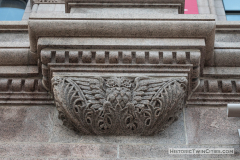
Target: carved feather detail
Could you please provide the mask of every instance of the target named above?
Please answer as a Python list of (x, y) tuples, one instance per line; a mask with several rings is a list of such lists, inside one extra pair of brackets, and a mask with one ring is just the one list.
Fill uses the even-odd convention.
[(138, 77), (134, 78), (130, 77), (109, 77), (105, 78), (101, 77), (82, 78), (60, 77), (53, 77), (52, 82), (56, 106), (59, 111), (59, 116), (65, 125), (83, 134), (106, 135), (152, 135), (159, 132), (172, 123), (177, 119), (180, 112), (185, 104), (185, 100), (187, 87), (187, 82), (186, 78), (158, 78)]

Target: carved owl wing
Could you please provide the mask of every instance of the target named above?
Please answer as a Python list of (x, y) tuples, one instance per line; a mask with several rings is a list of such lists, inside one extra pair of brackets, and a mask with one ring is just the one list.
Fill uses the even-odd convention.
[[(105, 100), (105, 91), (103, 87), (103, 79), (100, 77), (95, 77), (97, 78), (92, 77), (90, 78), (71, 78), (71, 80), (68, 80), (69, 82), (73, 84), (78, 88), (76, 93), (80, 93), (77, 95), (75, 95), (81, 99), (75, 99), (75, 103), (78, 103), (78, 101), (82, 101), (83, 100), (85, 105), (89, 108), (97, 109), (101, 108)], [(72, 98), (74, 98), (73, 96)]]
[[(185, 91), (186, 87), (186, 79), (182, 78), (176, 78), (168, 79), (170, 78), (163, 79), (151, 78), (153, 79), (146, 77), (137, 77), (135, 80), (135, 87), (133, 90), (133, 103), (138, 107), (144, 107), (144, 105), (152, 105), (156, 107), (159, 107), (159, 105), (155, 106), (157, 101), (159, 101), (160, 104), (159, 98), (164, 98), (161, 96), (165, 96), (167, 95), (169, 96), (165, 97), (166, 103), (167, 103), (178, 97), (174, 97), (180, 89), (178, 83), (180, 83), (181, 87), (183, 87)], [(177, 92), (174, 95), (173, 91)]]
[(81, 78), (54, 77), (52, 80), (53, 90), (57, 108), (59, 112), (59, 117), (63, 120), (63, 124), (73, 129), (76, 129), (81, 132), (87, 134), (96, 133), (88, 126), (98, 122), (93, 122), (93, 117), (96, 117), (102, 109), (103, 105), (105, 101), (105, 91), (103, 87), (103, 80), (101, 77)]
[[(133, 91), (133, 103), (138, 111), (138, 119), (141, 118), (148, 132), (153, 133), (153, 128), (159, 127), (163, 129), (169, 125), (178, 118), (178, 113), (182, 108), (185, 96), (187, 80), (184, 78), (168, 78), (164, 79), (164, 78), (160, 79), (144, 77), (139, 77), (135, 79), (135, 87)], [(147, 132), (143, 134), (148, 134)]]

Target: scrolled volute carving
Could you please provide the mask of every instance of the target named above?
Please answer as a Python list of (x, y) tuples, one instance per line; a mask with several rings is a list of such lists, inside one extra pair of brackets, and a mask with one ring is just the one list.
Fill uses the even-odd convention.
[(56, 106), (59, 112), (59, 117), (63, 122), (63, 124), (83, 134), (102, 135), (152, 135), (161, 131), (175, 121), (185, 104), (185, 100), (187, 88), (187, 82), (186, 78), (163, 78), (137, 77), (84, 77), (80, 78), (68, 77), (53, 77), (52, 83)]

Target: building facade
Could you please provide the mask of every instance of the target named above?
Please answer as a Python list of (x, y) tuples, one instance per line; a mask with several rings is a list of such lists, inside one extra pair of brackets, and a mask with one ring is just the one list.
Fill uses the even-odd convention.
[[(27, 5), (21, 21), (0, 21), (0, 147), (0, 159), (42, 159), (46, 160), (59, 159), (121, 159), (239, 159), (239, 138), (240, 118), (227, 116), (227, 103), (240, 103), (240, 25), (239, 21), (229, 21), (238, 19), (238, 5), (233, 6), (224, 0), (196, 0), (198, 14), (183, 14), (191, 9), (184, 6), (190, 1), (180, 0), (41, 0), (30, 0)], [(234, 149), (234, 154), (169, 154), (169, 148), (187, 148)]]

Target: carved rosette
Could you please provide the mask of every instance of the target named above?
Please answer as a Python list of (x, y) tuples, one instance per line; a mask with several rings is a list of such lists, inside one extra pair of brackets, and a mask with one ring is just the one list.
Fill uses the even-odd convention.
[(59, 117), (63, 122), (63, 124), (83, 134), (100, 135), (152, 135), (161, 131), (172, 123), (178, 119), (178, 115), (185, 105), (185, 101), (187, 88), (187, 78), (163, 78), (137, 77), (85, 77), (81, 78), (65, 77), (53, 77), (52, 83), (56, 106), (59, 112)]

